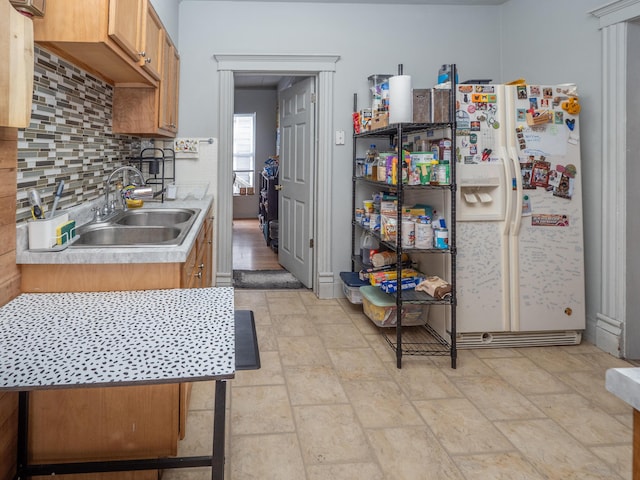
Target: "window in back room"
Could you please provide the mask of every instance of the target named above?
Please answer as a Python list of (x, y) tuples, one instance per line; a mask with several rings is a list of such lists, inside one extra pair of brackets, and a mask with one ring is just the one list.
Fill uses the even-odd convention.
[(255, 161), (255, 139), (256, 113), (249, 114), (234, 114), (233, 142), (233, 195), (253, 195), (254, 191)]

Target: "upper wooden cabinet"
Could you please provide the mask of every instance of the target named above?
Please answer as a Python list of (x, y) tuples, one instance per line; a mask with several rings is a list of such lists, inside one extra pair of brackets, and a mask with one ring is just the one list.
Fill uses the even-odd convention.
[(179, 76), (179, 55), (170, 38), (163, 34), (161, 58), (162, 56), (160, 82), (158, 88), (141, 88), (117, 85), (114, 89), (113, 104), (113, 133), (157, 137), (175, 137), (178, 129), (178, 98)]
[(8, 127), (23, 128), (28, 126), (30, 122), (33, 91), (34, 61), (33, 34), (32, 21), (15, 10), (7, 0), (1, 0), (0, 5), (0, 127)]
[[(47, 0), (46, 13), (43, 18), (34, 18), (34, 41), (63, 58), (112, 84), (148, 85), (157, 86), (159, 66), (154, 73), (140, 53), (147, 53), (147, 20), (152, 9), (147, 0)], [(151, 52), (156, 48), (158, 36), (156, 42), (149, 46)], [(156, 30), (158, 25), (151, 25), (151, 29)]]
[(110, 0), (109, 5), (109, 36), (135, 61), (156, 80), (160, 80), (161, 61), (162, 63), (161, 52), (164, 36), (164, 29), (161, 21), (148, 0)]
[(144, 23), (146, 19), (144, 10), (146, 1), (144, 0), (109, 0), (109, 11), (108, 34), (134, 61), (138, 62), (143, 47)]
[(156, 79), (160, 80), (162, 60), (161, 55), (164, 38), (168, 36), (165, 32), (161, 21), (149, 2), (146, 11), (146, 16), (144, 36), (145, 41), (139, 53), (142, 67), (151, 75)]
[(168, 36), (165, 36), (163, 48), (163, 70), (162, 81), (160, 87), (160, 101), (159, 124), (160, 128), (176, 133), (178, 125), (178, 100), (179, 78), (179, 56), (177, 50)]

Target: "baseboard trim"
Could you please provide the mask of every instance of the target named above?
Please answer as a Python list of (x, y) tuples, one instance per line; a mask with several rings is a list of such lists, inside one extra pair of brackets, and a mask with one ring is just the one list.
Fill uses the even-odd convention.
[(623, 352), (623, 336), (624, 322), (618, 320), (607, 316), (601, 313), (598, 313), (596, 323), (596, 346), (602, 350), (618, 358), (622, 358)]

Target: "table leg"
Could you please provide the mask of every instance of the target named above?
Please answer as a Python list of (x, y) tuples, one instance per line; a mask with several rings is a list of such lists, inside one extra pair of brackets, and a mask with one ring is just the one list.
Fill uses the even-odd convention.
[(225, 449), (225, 420), (226, 414), (225, 410), (226, 406), (226, 381), (221, 380), (217, 380), (215, 390), (214, 420), (213, 429), (213, 445), (212, 468), (212, 480), (224, 480)]
[(28, 458), (28, 422), (29, 400), (29, 391), (20, 391), (18, 394), (19, 398), (18, 409), (18, 421), (17, 466), (17, 478), (22, 478), (23, 469), (27, 466)]

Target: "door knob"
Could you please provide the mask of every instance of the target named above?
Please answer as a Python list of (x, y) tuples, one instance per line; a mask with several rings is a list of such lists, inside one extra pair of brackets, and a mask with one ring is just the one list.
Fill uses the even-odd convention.
[(283, 188), (283, 186), (281, 185), (277, 185), (274, 187), (276, 191), (281, 191)]

